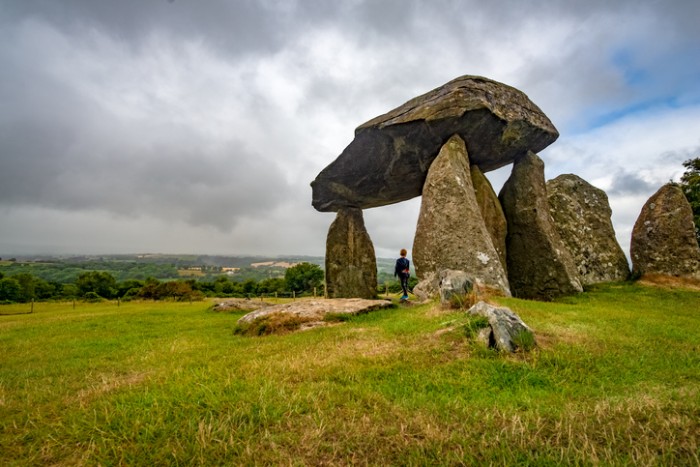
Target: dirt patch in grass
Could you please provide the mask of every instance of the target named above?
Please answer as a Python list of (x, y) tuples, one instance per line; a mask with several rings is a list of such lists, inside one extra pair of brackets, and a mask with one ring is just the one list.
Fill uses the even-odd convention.
[(700, 280), (687, 277), (679, 277), (656, 274), (645, 274), (638, 282), (644, 285), (668, 288), (677, 288), (695, 290), (700, 291)]
[(94, 399), (103, 395), (125, 387), (129, 388), (143, 383), (148, 377), (148, 373), (144, 372), (135, 372), (137, 373), (119, 374), (102, 374), (94, 376), (89, 383), (88, 387), (79, 391), (70, 402), (77, 402), (82, 406)]

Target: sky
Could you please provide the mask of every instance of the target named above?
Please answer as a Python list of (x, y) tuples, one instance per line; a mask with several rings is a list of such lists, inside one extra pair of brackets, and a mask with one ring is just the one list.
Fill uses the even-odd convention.
[[(561, 133), (558, 140), (541, 152), (547, 180), (571, 172), (607, 192), (613, 212), (612, 221), (620, 244), (628, 254), (632, 226), (646, 200), (664, 183), (681, 178), (683, 161), (700, 155), (700, 2), (696, 0), (529, 0), (428, 0), (206, 0), (0, 0), (0, 256), (46, 254), (186, 253), (232, 255), (324, 255), (326, 234), (335, 214), (312, 209), (310, 182), (351, 143), (355, 127), (459, 76), (481, 75), (520, 89), (543, 110)], [(401, 247), (411, 249), (421, 200), (365, 210), (366, 225), (378, 257), (395, 257)], [(497, 193), (509, 174), (510, 166), (487, 173)]]

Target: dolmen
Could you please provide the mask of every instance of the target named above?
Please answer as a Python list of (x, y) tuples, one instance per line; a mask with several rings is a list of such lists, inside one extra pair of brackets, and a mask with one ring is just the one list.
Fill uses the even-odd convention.
[[(413, 292), (425, 298), (436, 295), (442, 270), (465, 271), (476, 289), (507, 296), (547, 300), (563, 295), (583, 291), (579, 264), (562, 238), (551, 215), (544, 176), (544, 164), (537, 154), (556, 140), (559, 134), (549, 118), (522, 92), (510, 86), (480, 76), (462, 76), (447, 83), (359, 126), (351, 143), (312, 182), (312, 204), (317, 211), (337, 213), (326, 241), (326, 284), (333, 297), (368, 297), (376, 292), (376, 263), (373, 246), (362, 220), (362, 211), (423, 196), (413, 246), (413, 260), (419, 282)], [(498, 196), (483, 174), (513, 163), (513, 172)]]

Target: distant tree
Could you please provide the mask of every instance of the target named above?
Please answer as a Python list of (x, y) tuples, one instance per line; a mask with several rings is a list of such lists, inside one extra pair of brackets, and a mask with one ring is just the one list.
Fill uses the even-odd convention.
[(693, 212), (696, 236), (700, 244), (700, 157), (685, 161), (683, 165), (686, 169), (681, 178), (680, 185), (684, 193), (690, 204)]
[(287, 269), (285, 276), (285, 282), (288, 290), (298, 292), (311, 292), (315, 288), (322, 286), (324, 278), (324, 271), (317, 265), (306, 262), (304, 262)]
[(160, 281), (152, 277), (146, 279), (144, 284), (141, 288), (137, 295), (140, 298), (157, 300), (158, 296), (158, 286), (160, 285)]
[(144, 285), (144, 281), (132, 279), (128, 279), (117, 284), (117, 297), (124, 297), (128, 292), (132, 290), (131, 295), (135, 295)]
[(28, 302), (35, 298), (36, 298), (36, 290), (37, 278), (31, 274), (27, 273), (21, 273), (11, 276), (20, 284), (20, 295), (17, 301), (22, 302)]
[(75, 284), (81, 296), (86, 296), (86, 293), (93, 292), (103, 298), (113, 298), (117, 292), (117, 286), (116, 279), (110, 273), (99, 271), (93, 271), (80, 274), (75, 282)]
[(284, 278), (269, 278), (262, 281), (258, 283), (258, 292), (262, 294), (270, 294), (274, 293), (283, 292), (286, 284)]
[(0, 302), (15, 302), (20, 301), (21, 293), (21, 287), (18, 281), (13, 278), (9, 277), (0, 279)]

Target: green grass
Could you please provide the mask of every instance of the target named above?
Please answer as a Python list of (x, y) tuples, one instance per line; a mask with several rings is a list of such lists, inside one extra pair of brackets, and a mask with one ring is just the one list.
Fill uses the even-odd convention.
[[(0, 316), (0, 465), (150, 465), (359, 464), (392, 465), (459, 464), (538, 465), (698, 465), (700, 453), (700, 293), (614, 283), (552, 304), (500, 298), (535, 331), (539, 348), (529, 353), (501, 356), (464, 335), (468, 317), (457, 311), (442, 311), (428, 305), (378, 311), (324, 328), (278, 336), (248, 337), (233, 335), (239, 313), (213, 313), (209, 303), (140, 303), (56, 304), (36, 303), (33, 314)], [(0, 314), (27, 311), (28, 304), (0, 306)]]

